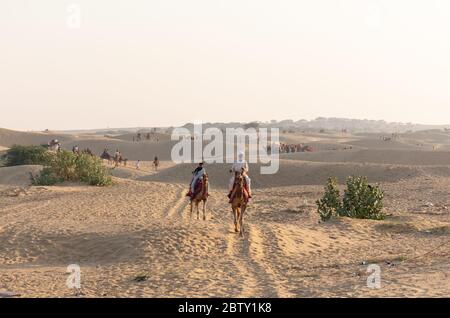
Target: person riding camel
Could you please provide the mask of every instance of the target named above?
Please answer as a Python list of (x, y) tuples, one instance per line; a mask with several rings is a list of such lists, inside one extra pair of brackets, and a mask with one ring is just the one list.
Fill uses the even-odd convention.
[(243, 152), (239, 152), (238, 156), (238, 160), (234, 162), (229, 172), (233, 174), (232, 175), (229, 182), (229, 192), (228, 197), (231, 200), (233, 192), (236, 172), (242, 173), (246, 181), (246, 185), (249, 197), (249, 199), (252, 197), (251, 192), (251, 180), (249, 176), (248, 175), (249, 167), (247, 162), (244, 158), (244, 154)]
[(79, 155), (80, 153), (78, 145), (76, 145), (72, 148), (72, 152), (75, 154)]
[(203, 176), (206, 172), (205, 168), (203, 166), (203, 162), (201, 162), (197, 165), (199, 166), (192, 172), (193, 176), (191, 181), (189, 191), (186, 196), (188, 196), (192, 199), (193, 195), (194, 196), (196, 188), (198, 182)]

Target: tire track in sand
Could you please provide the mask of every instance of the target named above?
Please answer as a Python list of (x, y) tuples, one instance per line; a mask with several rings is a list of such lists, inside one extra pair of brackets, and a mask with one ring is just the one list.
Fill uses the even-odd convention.
[[(239, 237), (238, 233), (234, 233), (231, 210), (226, 199), (220, 200), (216, 199), (223, 197), (218, 193), (214, 193), (208, 201), (207, 218), (208, 226), (214, 227), (222, 233), (225, 247), (225, 254), (233, 265), (230, 269), (232, 272), (225, 270), (224, 275), (231, 276), (231, 275), (240, 277), (243, 281), (232, 289), (237, 291), (235, 297), (289, 297), (293, 295), (287, 291), (281, 285), (279, 280), (280, 276), (269, 264), (268, 253), (265, 251), (268, 240), (278, 247), (278, 240), (273, 237), (275, 233), (270, 232), (271, 235), (264, 234), (266, 229), (248, 221), (245, 223), (246, 231), (244, 238)], [(188, 225), (189, 219), (189, 203), (185, 195), (185, 188), (181, 185), (174, 185), (176, 192), (176, 197), (171, 207), (164, 216), (164, 220), (170, 223), (179, 225), (181, 223)]]
[[(280, 251), (279, 240), (276, 234), (266, 226), (259, 227), (257, 226), (253, 226), (249, 234), (249, 243), (247, 252), (253, 264), (262, 264), (259, 269), (265, 273), (270, 279), (272, 288), (276, 290), (276, 297), (293, 297), (294, 295), (285, 288), (283, 282), (285, 279), (281, 273), (277, 272), (276, 266), (273, 266), (273, 261), (278, 262), (277, 254)], [(270, 297), (273, 295), (267, 295)]]
[[(221, 225), (224, 238), (226, 245), (225, 252), (234, 266), (233, 271), (238, 271), (238, 275), (243, 281), (239, 286), (241, 289), (237, 297), (276, 297), (286, 295), (283, 289), (277, 285), (272, 276), (265, 265), (267, 261), (264, 254), (259, 257), (254, 257), (254, 250), (261, 250), (258, 246), (258, 236), (260, 232), (257, 228), (256, 224), (245, 222), (245, 237), (241, 238), (238, 233), (234, 233), (234, 227), (231, 209), (226, 199), (219, 202), (213, 199), (210, 203), (210, 210), (217, 225)], [(221, 196), (216, 194), (213, 198)], [(228, 215), (230, 219), (226, 219)]]
[(167, 220), (171, 221), (172, 223), (179, 222), (186, 218), (185, 212), (186, 208), (189, 204), (189, 203), (185, 195), (185, 188), (181, 185), (174, 185), (175, 188), (177, 188), (176, 191), (177, 192), (176, 197), (177, 198), (173, 204), (173, 206), (169, 209), (164, 217)]

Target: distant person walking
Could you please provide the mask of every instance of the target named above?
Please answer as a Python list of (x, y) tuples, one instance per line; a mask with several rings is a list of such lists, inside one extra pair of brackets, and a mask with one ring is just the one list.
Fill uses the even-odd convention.
[(156, 171), (158, 170), (159, 162), (159, 160), (157, 156), (156, 155), (153, 162), (154, 170)]
[(120, 160), (121, 156), (121, 154), (119, 150), (117, 148), (114, 156), (115, 167), (118, 167), (119, 165)]

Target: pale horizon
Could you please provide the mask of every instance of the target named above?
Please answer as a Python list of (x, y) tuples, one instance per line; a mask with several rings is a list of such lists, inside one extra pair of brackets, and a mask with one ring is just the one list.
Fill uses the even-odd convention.
[[(450, 42), (446, 40), (450, 26), (450, 3), (446, 1), (384, 1), (285, 1), (278, 3), (266, 0), (225, 1), (197, 0), (134, 1), (133, 6), (117, 1), (66, 1), (48, 0), (37, 3), (23, 0), (5, 0), (0, 5), (0, 46), (2, 61), (0, 65), (0, 127), (23, 131), (93, 129), (129, 127), (177, 126), (198, 120), (205, 122), (241, 122), (330, 117), (368, 119), (431, 125), (450, 125)], [(71, 28), (66, 24), (71, 13), (67, 11), (69, 4), (77, 4), (81, 10), (80, 28)]]
[[(62, 129), (55, 129), (47, 127), (40, 129), (21, 129), (13, 128), (5, 126), (0, 126), (0, 129), (6, 129), (18, 131), (31, 132), (41, 132), (46, 130), (53, 131), (58, 131), (62, 132), (67, 131), (86, 131), (116, 129), (128, 129), (151, 128), (183, 127), (186, 124), (192, 124), (199, 121), (191, 121), (187, 122), (182, 122), (173, 124), (161, 125), (157, 124), (153, 125), (138, 125), (108, 126), (78, 127), (65, 127)], [(335, 118), (353, 120), (384, 121), (388, 124), (405, 124), (418, 125), (423, 126), (450, 127), (450, 124), (431, 124), (427, 123), (407, 122), (392, 122), (381, 119), (359, 118), (328, 117), (326, 116), (319, 116), (312, 118), (299, 118), (295, 119), (289, 118), (270, 119), (272, 120), (276, 120), (279, 122), (286, 120), (292, 120), (295, 122), (301, 120), (305, 120), (312, 121), (318, 118)], [(204, 121), (200, 123), (205, 124), (217, 123), (224, 124), (229, 124), (234, 122), (247, 123), (253, 122), (266, 123), (270, 122), (270, 120), (262, 120), (240, 121), (224, 121), (217, 120), (213, 121)]]

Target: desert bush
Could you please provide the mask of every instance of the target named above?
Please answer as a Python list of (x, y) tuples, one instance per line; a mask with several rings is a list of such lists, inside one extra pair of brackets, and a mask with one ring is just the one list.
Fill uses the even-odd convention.
[(341, 203), (339, 190), (337, 186), (337, 180), (334, 178), (329, 178), (324, 189), (325, 191), (323, 197), (316, 201), (317, 211), (323, 221), (329, 220), (333, 216), (342, 216), (354, 218), (380, 220), (386, 218), (382, 210), (384, 194), (380, 187), (368, 184), (367, 178), (359, 176), (355, 177), (348, 177), (346, 184), (347, 186)]
[(44, 167), (42, 171), (36, 176), (31, 175), (33, 185), (48, 186), (63, 182), (64, 180), (56, 174), (54, 170), (50, 167)]
[(56, 153), (53, 158), (40, 174), (34, 178), (34, 184), (39, 185), (49, 185), (64, 181), (78, 181), (86, 183), (90, 185), (103, 186), (112, 184), (112, 179), (107, 168), (103, 166), (101, 160), (86, 154), (81, 154), (77, 155), (69, 151), (61, 150)]
[(32, 177), (32, 183), (35, 185), (51, 185), (65, 181), (79, 181), (94, 185), (104, 186), (112, 184), (112, 179), (107, 168), (104, 167), (100, 159), (87, 154), (83, 154), (77, 155), (69, 151), (61, 150), (55, 153), (48, 151), (46, 147), (42, 146), (25, 146), (13, 145), (2, 158), (7, 166), (26, 165), (43, 165), (44, 169), (37, 175)]
[(27, 165), (48, 165), (52, 159), (52, 155), (45, 148), (41, 146), (26, 146), (14, 145), (9, 149), (8, 149), (4, 157), (5, 162), (6, 166)]
[(76, 165), (77, 157), (74, 153), (62, 150), (57, 152), (55, 157), (52, 163), (51, 162), (51, 167), (55, 174), (61, 178), (65, 181), (78, 181), (76, 170)]
[(337, 178), (329, 178), (326, 185), (324, 189), (324, 194), (322, 198), (316, 201), (317, 207), (317, 211), (320, 216), (322, 221), (328, 221), (332, 216), (336, 216), (338, 214), (342, 207), (340, 200), (340, 194), (339, 190), (337, 186)]
[(342, 209), (340, 211), (340, 216), (347, 216), (353, 218), (382, 220), (386, 217), (382, 210), (384, 194), (379, 186), (373, 186), (369, 184), (367, 178), (359, 176), (357, 177), (352, 176), (347, 179), (347, 189), (345, 190)]
[(112, 184), (112, 179), (107, 168), (102, 165), (102, 161), (98, 158), (91, 156), (87, 154), (82, 154), (77, 157), (75, 171), (76, 175), (80, 181), (87, 183), (91, 185), (104, 186)]

